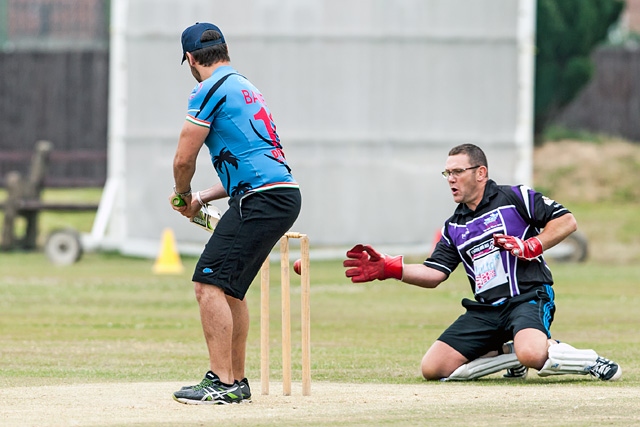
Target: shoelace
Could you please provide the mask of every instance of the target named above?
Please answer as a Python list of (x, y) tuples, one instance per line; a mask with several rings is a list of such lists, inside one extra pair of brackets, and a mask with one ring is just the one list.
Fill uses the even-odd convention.
[(527, 369), (524, 365), (520, 365), (520, 366), (513, 368), (511, 368), (512, 373), (515, 375), (522, 375)]
[(214, 383), (215, 382), (207, 378), (204, 378), (199, 384), (194, 387), (194, 390), (200, 390), (213, 385)]
[(600, 376), (604, 376), (605, 375), (610, 371), (611, 367), (602, 365), (600, 366), (594, 367), (592, 370)]
[(609, 372), (612, 368), (611, 363), (608, 359), (598, 358), (595, 365), (590, 370), (593, 375), (599, 377), (605, 377)]

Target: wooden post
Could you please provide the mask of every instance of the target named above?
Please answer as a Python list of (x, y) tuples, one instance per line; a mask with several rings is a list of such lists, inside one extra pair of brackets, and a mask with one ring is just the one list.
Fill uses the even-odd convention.
[(300, 237), (301, 263), (301, 328), (302, 362), (302, 396), (311, 396), (311, 347), (310, 291), (310, 266), (309, 239), (305, 234)]
[(4, 216), (2, 238), (0, 244), (1, 250), (9, 250), (13, 249), (16, 243), (15, 227), (15, 223), (22, 197), (21, 192), (21, 184), (20, 186), (21, 177), (20, 173), (13, 171), (7, 174), (6, 179), (7, 198), (4, 207)]
[[(49, 163), (49, 159), (52, 148), (52, 142), (41, 140), (36, 143), (35, 151), (32, 160), (28, 178), (22, 195), (25, 201), (33, 200), (34, 201), (40, 201), (41, 194), (43, 187), (45, 178)], [(38, 230), (38, 220), (39, 210), (34, 210), (23, 213), (26, 220), (26, 230), (24, 238), (24, 249), (31, 250), (36, 249)]]
[(270, 349), (270, 301), (269, 297), (270, 289), (270, 260), (268, 255), (261, 268), (261, 393), (264, 395), (269, 395), (269, 383), (270, 369), (269, 365), (270, 359), (269, 355)]
[(281, 298), (282, 320), (282, 355), (283, 377), (283, 395), (287, 396), (291, 396), (291, 323), (290, 300), (290, 284), (289, 261), (289, 237), (286, 235), (280, 239), (281, 253)]

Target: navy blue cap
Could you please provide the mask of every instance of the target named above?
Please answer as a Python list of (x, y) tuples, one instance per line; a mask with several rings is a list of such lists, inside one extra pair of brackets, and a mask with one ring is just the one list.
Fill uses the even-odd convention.
[[(215, 25), (208, 23), (197, 23), (184, 30), (181, 36), (183, 53), (181, 64), (186, 60), (186, 52), (193, 52), (207, 47), (226, 43), (221, 30)], [(205, 42), (201, 42), (200, 40), (204, 32), (209, 30), (214, 30), (221, 34), (221, 38), (219, 39)]]

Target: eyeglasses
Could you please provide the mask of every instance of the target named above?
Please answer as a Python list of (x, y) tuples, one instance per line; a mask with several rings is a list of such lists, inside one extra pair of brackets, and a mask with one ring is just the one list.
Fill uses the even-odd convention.
[(481, 165), (471, 167), (458, 169), (449, 170), (445, 170), (441, 172), (442, 175), (446, 180), (450, 175), (457, 178), (458, 177), (465, 171), (475, 169), (480, 167)]

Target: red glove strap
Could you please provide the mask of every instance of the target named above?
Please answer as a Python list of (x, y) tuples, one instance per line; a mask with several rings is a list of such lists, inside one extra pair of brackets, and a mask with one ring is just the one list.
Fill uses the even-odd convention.
[(384, 259), (384, 272), (385, 278), (393, 278), (398, 280), (402, 280), (403, 274), (403, 255), (393, 257), (385, 256)]
[(543, 249), (541, 241), (536, 237), (531, 237), (523, 242), (524, 244), (524, 256), (528, 259), (533, 259), (538, 257), (543, 254)]

